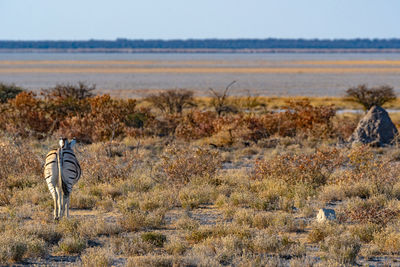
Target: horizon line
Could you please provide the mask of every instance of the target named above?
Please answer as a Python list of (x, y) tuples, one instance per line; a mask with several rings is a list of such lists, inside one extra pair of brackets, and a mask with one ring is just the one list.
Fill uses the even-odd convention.
[(39, 42), (43, 41), (50, 42), (57, 42), (72, 41), (76, 42), (83, 41), (85, 42), (90, 41), (148, 41), (187, 41), (210, 40), (232, 41), (241, 40), (292, 40), (315, 41), (346, 41), (361, 40), (365, 41), (367, 40), (372, 41), (395, 40), (400, 40), (400, 37), (381, 38), (377, 37), (372, 38), (366, 37), (342, 38), (280, 38), (276, 37), (258, 38), (239, 37), (237, 38), (220, 38), (216, 37), (210, 38), (173, 38), (169, 39), (161, 38), (141, 38), (133, 39), (122, 37), (118, 37), (113, 39), (91, 38), (87, 39), (0, 39), (0, 42)]

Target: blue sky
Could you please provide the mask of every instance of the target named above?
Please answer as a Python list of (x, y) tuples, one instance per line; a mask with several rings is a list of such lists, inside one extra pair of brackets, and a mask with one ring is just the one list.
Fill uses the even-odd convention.
[(120, 38), (139, 39), (178, 39), (201, 38), (326, 38), (400, 38), (400, 0), (243, 0), (145, 0), (139, 1), (131, 0), (0, 0), (0, 40), (45, 40), (110, 39)]

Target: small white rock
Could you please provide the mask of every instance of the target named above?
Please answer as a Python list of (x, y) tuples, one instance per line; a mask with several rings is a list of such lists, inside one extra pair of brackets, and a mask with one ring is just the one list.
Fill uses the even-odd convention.
[(333, 209), (329, 209), (321, 208), (318, 213), (316, 218), (317, 222), (321, 223), (326, 221), (329, 220), (331, 221), (336, 219), (336, 215), (334, 210)]

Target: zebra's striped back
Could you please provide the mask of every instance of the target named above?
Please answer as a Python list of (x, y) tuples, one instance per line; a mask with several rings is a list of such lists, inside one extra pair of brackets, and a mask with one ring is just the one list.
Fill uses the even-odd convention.
[[(68, 196), (71, 193), (73, 185), (80, 179), (81, 173), (81, 169), (78, 161), (75, 156), (74, 152), (70, 149), (62, 149), (62, 187), (64, 195)], [(46, 157), (44, 171), (44, 175), (49, 186), (50, 191), (55, 190), (54, 185), (58, 185), (58, 150), (54, 149), (49, 152)]]

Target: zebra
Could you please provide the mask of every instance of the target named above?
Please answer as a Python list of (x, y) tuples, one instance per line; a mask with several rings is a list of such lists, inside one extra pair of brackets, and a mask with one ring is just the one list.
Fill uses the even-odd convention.
[[(46, 156), (44, 168), (44, 175), (49, 189), (54, 201), (54, 219), (57, 220), (61, 219), (66, 211), (66, 217), (69, 217), (69, 209), (70, 195), (73, 186), (80, 179), (81, 173), (81, 168), (78, 161), (74, 155), (73, 148), (76, 143), (75, 137), (69, 142), (67, 138), (60, 138), (59, 143), (60, 148), (51, 150)], [(63, 170), (60, 173), (59, 170)]]

